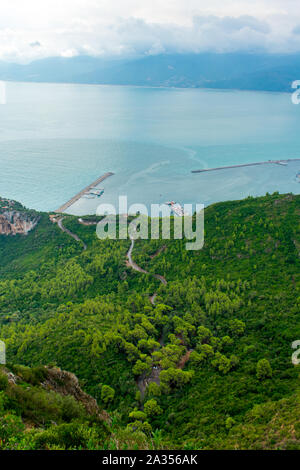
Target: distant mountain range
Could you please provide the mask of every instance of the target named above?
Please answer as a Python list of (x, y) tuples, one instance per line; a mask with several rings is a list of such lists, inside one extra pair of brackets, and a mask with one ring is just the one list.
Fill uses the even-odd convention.
[(39, 60), (26, 65), (15, 64), (0, 62), (0, 80), (26, 81), (33, 82), (59, 82), (148, 86), (160, 87), (209, 88), (278, 91), (291, 91), (291, 85), (294, 80), (300, 80), (300, 54), (294, 55), (235, 53), (222, 54), (212, 53), (204, 53), (200, 54), (166, 54), (126, 60), (107, 59), (84, 56), (69, 58), (56, 57)]

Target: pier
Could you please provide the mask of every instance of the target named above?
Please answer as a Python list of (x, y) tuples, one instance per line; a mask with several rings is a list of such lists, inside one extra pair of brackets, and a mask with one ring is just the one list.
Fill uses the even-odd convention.
[(190, 171), (193, 173), (199, 173), (213, 171), (228, 169), (232, 169), (236, 168), (253, 166), (269, 164), (276, 164), (284, 166), (288, 164), (288, 162), (300, 161), (300, 157), (295, 159), (279, 160), (271, 160), (262, 162), (258, 162), (243, 164), (239, 164), (235, 165), (212, 168), (206, 169), (194, 170)]
[(111, 172), (107, 172), (85, 188), (73, 197), (67, 202), (56, 210), (55, 212), (58, 213), (63, 213), (72, 205), (92, 189), (93, 189), (106, 179), (111, 176), (115, 174)]

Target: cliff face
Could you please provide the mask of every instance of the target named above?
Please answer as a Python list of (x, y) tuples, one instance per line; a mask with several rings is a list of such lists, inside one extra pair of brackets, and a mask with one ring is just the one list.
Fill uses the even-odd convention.
[(29, 231), (30, 231), (37, 225), (38, 221), (38, 217), (30, 217), (28, 214), (12, 210), (0, 213), (0, 234), (11, 235), (22, 234), (27, 235)]

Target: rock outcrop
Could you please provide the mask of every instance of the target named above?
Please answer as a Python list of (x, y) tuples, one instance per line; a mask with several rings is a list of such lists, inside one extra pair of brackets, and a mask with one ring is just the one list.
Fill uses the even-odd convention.
[(98, 407), (97, 401), (91, 396), (84, 392), (80, 387), (78, 379), (74, 374), (67, 371), (62, 370), (57, 367), (47, 368), (47, 376), (46, 380), (42, 384), (45, 388), (49, 389), (64, 396), (69, 395), (73, 396), (76, 400), (82, 403), (88, 414), (95, 415), (107, 422), (109, 422), (110, 418), (106, 411), (102, 410)]
[[(34, 376), (29, 377), (27, 373), (31, 371), (29, 367), (17, 366), (17, 370), (13, 372), (5, 366), (0, 368), (0, 373), (6, 375), (9, 385), (13, 387), (18, 387), (21, 383), (25, 381), (37, 387), (41, 386), (44, 390), (54, 392), (63, 396), (73, 396), (77, 402), (83, 403), (82, 404), (89, 415), (96, 416), (107, 423), (111, 423), (111, 418), (107, 412), (99, 407), (95, 398), (84, 392), (80, 386), (79, 381), (76, 375), (70, 372), (63, 370), (58, 367), (48, 366), (40, 367), (43, 372), (42, 376), (38, 378), (38, 382), (34, 381), (34, 382), (31, 381)], [(23, 368), (27, 374), (23, 372)]]
[(40, 218), (29, 215), (25, 212), (21, 212), (12, 210), (0, 213), (0, 234), (11, 235), (22, 234), (27, 235), (37, 224)]

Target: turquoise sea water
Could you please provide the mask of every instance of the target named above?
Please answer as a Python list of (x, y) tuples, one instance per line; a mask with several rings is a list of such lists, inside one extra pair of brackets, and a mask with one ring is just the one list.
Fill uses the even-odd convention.
[(300, 161), (287, 166), (269, 165), (198, 174), (190, 173), (195, 169), (277, 159), (300, 158), (300, 106), (293, 105), (289, 94), (185, 89), (169, 89), (84, 85), (7, 83), (7, 104), (0, 107), (0, 195), (18, 200), (27, 206), (41, 210), (54, 210), (105, 172), (111, 171), (116, 174), (101, 184), (106, 193), (97, 201), (82, 199), (72, 206), (69, 212), (80, 214), (94, 212), (99, 201), (117, 204), (118, 195), (127, 195), (129, 203), (154, 203), (174, 200), (182, 203), (200, 203), (209, 204), (217, 201), (242, 198), (248, 195), (259, 195), (275, 191), (300, 193), (300, 185), (296, 180), (296, 175), (300, 170)]

